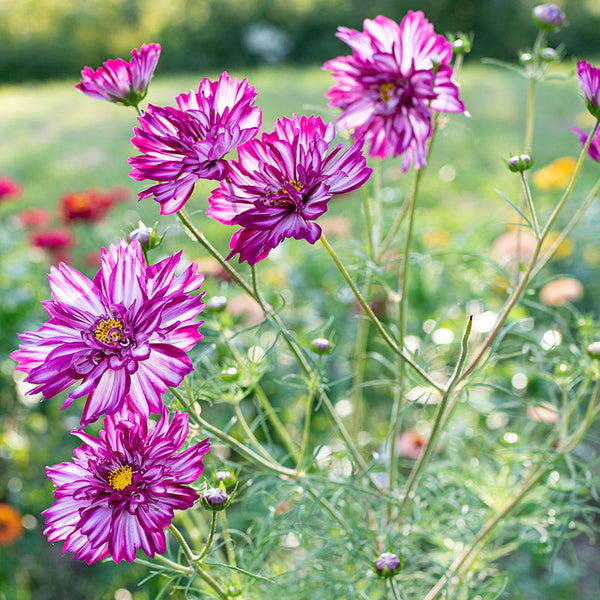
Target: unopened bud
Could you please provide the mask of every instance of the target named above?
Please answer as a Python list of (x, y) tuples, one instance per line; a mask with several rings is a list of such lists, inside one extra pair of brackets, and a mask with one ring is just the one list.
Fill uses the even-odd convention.
[(457, 54), (465, 54), (470, 52), (472, 48), (473, 39), (472, 35), (467, 35), (459, 31), (456, 35), (452, 35), (448, 38), (452, 45), (453, 52)]
[(395, 554), (388, 552), (386, 552), (381, 554), (375, 559), (373, 564), (375, 572), (380, 576), (386, 578), (390, 578), (396, 575), (402, 569), (403, 563), (402, 559)]
[(237, 367), (228, 367), (230, 368), (223, 369), (220, 374), (220, 378), (225, 382), (230, 383), (236, 381), (239, 377), (239, 373)]
[(223, 486), (216, 488), (209, 488), (202, 493), (201, 502), (205, 509), (213, 511), (220, 511), (225, 509), (230, 503), (230, 498)]
[(532, 54), (529, 52), (524, 52), (524, 51), (519, 53), (518, 57), (520, 62), (525, 65), (526, 64), (532, 63), (534, 59)]
[(232, 486), (236, 481), (236, 476), (229, 471), (218, 471), (214, 474), (213, 479), (217, 485), (222, 483), (226, 487)]
[(510, 171), (515, 172), (522, 172), (529, 169), (533, 166), (533, 159), (527, 154), (522, 154), (514, 155), (509, 158), (506, 162), (508, 167)]
[(227, 298), (224, 296), (211, 296), (206, 302), (205, 307), (207, 311), (212, 312), (222, 312), (225, 308), (227, 304)]
[(546, 47), (540, 52), (540, 57), (543, 62), (556, 62), (560, 60), (560, 54), (554, 48)]
[(565, 22), (565, 15), (559, 7), (553, 4), (543, 4), (535, 7), (533, 11), (533, 21), (539, 29), (547, 31), (557, 31), (561, 29)]
[(158, 246), (162, 240), (162, 236), (159, 236), (155, 228), (147, 226), (141, 221), (138, 222), (138, 227), (129, 232), (128, 237), (129, 241), (137, 240), (145, 250), (150, 250)]
[(332, 344), (328, 339), (324, 338), (314, 338), (311, 343), (311, 349), (314, 353), (321, 354), (329, 354), (332, 350)]
[(590, 357), (596, 359), (600, 359), (600, 341), (597, 341), (592, 343), (588, 346), (587, 353)]

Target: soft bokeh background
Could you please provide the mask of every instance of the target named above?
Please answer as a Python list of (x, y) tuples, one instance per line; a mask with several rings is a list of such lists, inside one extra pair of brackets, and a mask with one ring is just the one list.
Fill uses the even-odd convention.
[[(481, 64), (481, 57), (490, 56), (516, 62), (516, 53), (531, 46), (536, 33), (529, 16), (535, 3), (512, 0), (402, 1), (234, 0), (92, 0), (85, 2), (36, 0), (0, 1), (0, 175), (16, 179), (24, 188), (18, 200), (0, 203), (0, 499), (23, 514), (24, 536), (0, 548), (0, 599), (5, 600), (39, 600), (70, 599), (143, 600), (157, 594), (161, 584), (155, 578), (139, 589), (136, 585), (148, 571), (109, 564), (79, 565), (44, 540), (42, 511), (51, 501), (51, 486), (45, 477), (44, 465), (69, 459), (76, 442), (67, 434), (79, 422), (75, 409), (61, 414), (59, 398), (40, 404), (15, 389), (14, 362), (7, 358), (17, 343), (14, 333), (39, 326), (45, 318), (39, 302), (49, 296), (45, 275), (56, 256), (29, 246), (30, 234), (17, 215), (24, 208), (45, 208), (54, 224), (60, 226), (59, 199), (69, 191), (124, 188), (128, 197), (98, 223), (74, 225), (75, 246), (69, 249), (71, 263), (89, 274), (95, 273), (94, 259), (100, 247), (116, 240), (141, 219), (166, 231), (163, 255), (184, 247), (189, 260), (200, 260), (207, 273), (208, 294), (233, 292), (227, 283), (210, 274), (210, 261), (181, 234), (174, 217), (159, 217), (156, 202), (134, 200), (142, 186), (128, 179), (134, 111), (87, 98), (73, 90), (80, 69), (114, 56), (128, 57), (131, 49), (145, 42), (160, 42), (164, 50), (147, 100), (156, 104), (172, 104), (177, 94), (196, 88), (202, 76), (216, 77), (222, 68), (256, 86), (267, 131), (280, 115), (314, 112), (331, 121), (336, 117), (323, 99), (332, 77), (319, 69), (324, 61), (348, 50), (334, 35), (338, 25), (360, 28), (364, 18), (382, 14), (400, 21), (408, 9), (423, 9), (439, 33), (475, 31), (474, 48), (460, 76), (464, 100), (473, 118), (452, 117), (438, 136), (417, 216), (416, 259), (421, 263), (411, 291), (414, 307), (409, 327), (412, 336), (425, 336), (421, 325), (447, 331), (461, 329), (462, 313), (438, 308), (455, 306), (467, 293), (481, 297), (481, 313), (499, 308), (504, 297), (490, 282), (495, 273), (482, 267), (495, 250), (492, 242), (508, 230), (515, 214), (494, 190), (518, 199), (519, 182), (505, 170), (502, 158), (521, 149), (527, 82), (513, 73)], [(579, 143), (568, 127), (590, 125), (573, 74), (573, 58), (598, 55), (600, 4), (594, 0), (561, 2), (570, 23), (560, 34), (550, 34), (551, 44), (564, 43), (567, 62), (551, 69), (560, 79), (540, 85), (537, 102), (534, 172), (562, 156), (577, 156)], [(333, 315), (342, 344), (344, 324), (354, 322), (352, 299), (339, 292), (339, 280), (329, 265), (302, 259), (314, 250), (292, 240), (261, 267), (268, 285), (298, 301), (299, 313), (287, 316), (306, 329), (316, 313)], [(559, 555), (552, 578), (546, 557), (527, 544), (518, 559), (509, 561), (518, 589), (503, 598), (542, 600), (596, 599), (598, 586), (597, 552), (583, 537), (577, 547), (577, 561)], [(547, 274), (568, 273), (584, 284), (585, 293), (573, 310), (598, 318), (600, 252), (597, 243), (598, 209), (593, 208)], [(329, 215), (341, 219), (329, 224), (344, 256), (355, 258), (362, 226), (359, 194), (332, 202)], [(396, 164), (388, 160), (380, 169), (385, 197), (391, 202), (409, 186)], [(225, 252), (230, 230), (198, 216), (204, 231)], [(599, 166), (589, 160), (573, 198), (574, 207), (597, 176)], [(212, 185), (201, 183), (187, 209), (201, 213)], [(559, 191), (541, 187), (535, 189), (542, 213), (547, 214)], [(525, 310), (548, 310), (538, 298), (540, 281)], [(347, 375), (348, 364), (337, 364), (339, 379)], [(529, 391), (543, 400), (534, 380), (529, 381)], [(524, 389), (522, 379), (515, 379), (515, 394)], [(440, 338), (435, 351), (443, 352), (447, 344)], [(464, 260), (466, 251), (473, 252), (473, 263)], [(522, 371), (506, 370), (507, 379)], [(373, 415), (377, 415), (376, 397), (372, 398)], [(484, 436), (492, 424), (481, 423)]]

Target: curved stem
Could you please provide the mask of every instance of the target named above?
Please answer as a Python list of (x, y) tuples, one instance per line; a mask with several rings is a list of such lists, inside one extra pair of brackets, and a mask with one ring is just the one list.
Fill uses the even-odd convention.
[(198, 562), (202, 560), (208, 553), (213, 541), (216, 528), (216, 524), (217, 514), (214, 510), (211, 513), (211, 522), (209, 534), (207, 540), (203, 549), (197, 559)]
[(171, 523), (168, 528), (177, 540), (188, 561), (192, 564), (198, 560), (198, 556), (195, 555), (189, 546), (187, 542), (179, 530)]
[(156, 554), (152, 557), (156, 560), (162, 563), (171, 569), (188, 576), (191, 575), (192, 569), (190, 566), (186, 567), (167, 558), (158, 554)]
[(524, 196), (526, 200), (532, 220), (535, 235), (538, 240), (540, 237), (540, 229), (536, 212), (531, 193), (525, 173), (520, 172)]
[(315, 368), (309, 386), (308, 396), (306, 406), (304, 428), (300, 453), (298, 458), (296, 470), (299, 474), (302, 470), (308, 444), (310, 433), (310, 427), (314, 400), (318, 377), (318, 372)]
[(269, 461), (273, 461), (273, 459), (266, 451), (262, 446), (254, 434), (245, 418), (241, 409), (239, 402), (234, 402), (234, 411), (237, 419), (244, 432), (255, 448), (258, 453), (264, 458)]
[(222, 510), (219, 514), (220, 514), (221, 524), (223, 529), (223, 533), (226, 550), (227, 555), (229, 563), (232, 568), (232, 578), (234, 583), (237, 587), (239, 581), (238, 574), (236, 570), (237, 566), (231, 538), (230, 538), (227, 524), (226, 511)]
[(420, 366), (413, 361), (396, 343), (385, 329), (368, 304), (362, 296), (343, 264), (340, 260), (335, 252), (326, 239), (324, 235), (321, 235), (320, 241), (329, 253), (340, 272), (354, 293), (359, 303), (385, 341), (396, 354), (397, 354), (406, 362), (430, 385), (441, 392), (442, 387), (431, 379), (423, 370)]

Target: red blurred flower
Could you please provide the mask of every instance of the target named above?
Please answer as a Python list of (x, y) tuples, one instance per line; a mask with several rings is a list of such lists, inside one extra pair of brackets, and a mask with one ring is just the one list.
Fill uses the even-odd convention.
[(72, 246), (74, 242), (73, 234), (69, 230), (62, 228), (56, 228), (54, 229), (50, 229), (36, 233), (33, 233), (30, 237), (30, 242), (32, 246), (52, 251), (54, 250), (63, 249)]
[(25, 209), (17, 214), (16, 216), (19, 226), (26, 228), (33, 228), (46, 226), (51, 222), (50, 214), (46, 209), (35, 207)]
[(60, 199), (60, 211), (63, 222), (70, 223), (74, 221), (95, 222), (105, 217), (120, 196), (115, 196), (113, 191), (108, 191), (96, 189), (92, 189), (79, 192), (68, 192)]

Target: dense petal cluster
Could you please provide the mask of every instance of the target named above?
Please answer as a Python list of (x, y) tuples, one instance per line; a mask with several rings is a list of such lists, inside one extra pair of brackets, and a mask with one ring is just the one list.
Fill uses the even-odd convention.
[(95, 421), (102, 413), (113, 414), (125, 403), (144, 416), (162, 410), (161, 395), (171, 386), (177, 386), (193, 368), (187, 353), (202, 337), (196, 318), (203, 307), (201, 295), (190, 295), (201, 287), (203, 279), (194, 262), (179, 276), (174, 275), (181, 258), (181, 252), (150, 266), (145, 263), (140, 243), (123, 240), (102, 252), (101, 267), (93, 281), (64, 263), (52, 268), (49, 278), (53, 299), (43, 304), (50, 318), (40, 329), (19, 335), (24, 343), (10, 356), (18, 362), (17, 369), (27, 373), (26, 381), (35, 384), (30, 393), (42, 393), (45, 399), (50, 398), (76, 382), (81, 382), (68, 396), (65, 406), (70, 405), (74, 399), (88, 395), (81, 421), (82, 425)]
[(81, 71), (81, 83), (74, 87), (90, 97), (113, 102), (128, 106), (137, 106), (146, 95), (148, 86), (160, 57), (160, 45), (155, 43), (141, 45), (140, 51), (133, 49), (130, 63), (121, 58), (111, 59), (104, 62), (102, 66), (95, 70), (87, 66)]
[(206, 78), (201, 82), (198, 92), (191, 91), (176, 98), (178, 108), (149, 105), (148, 109), (139, 119), (140, 127), (136, 129), (132, 143), (143, 155), (128, 159), (133, 168), (129, 175), (136, 181), (151, 180), (158, 182), (139, 194), (141, 199), (152, 197), (161, 204), (161, 214), (171, 214), (182, 208), (191, 195), (198, 179), (223, 180), (228, 174), (228, 164), (224, 157), (232, 150), (254, 137), (260, 129), (262, 116), (260, 108), (254, 105), (256, 98), (255, 88), (249, 85), (245, 78), (241, 83), (235, 78), (231, 80), (225, 71), (215, 83)]
[(600, 69), (589, 64), (585, 61), (579, 61), (577, 64), (577, 69), (578, 81), (587, 107), (589, 111), (596, 119), (600, 119)]
[[(587, 152), (589, 157), (598, 162), (600, 162), (600, 127), (596, 131), (594, 136), (591, 141)], [(587, 142), (589, 135), (588, 133), (576, 127), (571, 127), (572, 131), (578, 135), (582, 147), (584, 147)]]
[(340, 155), (342, 144), (329, 152), (329, 146), (335, 136), (334, 123), (325, 124), (318, 116), (295, 116), (276, 121), (274, 132), (252, 140), (238, 149), (239, 161), (231, 163), (228, 177), (209, 198), (210, 208), (206, 211), (206, 215), (228, 225), (242, 226), (231, 238), (229, 259), (238, 252), (240, 262), (246, 261), (252, 265), (261, 260), (285, 238), (304, 239), (314, 244), (321, 236), (321, 228), (314, 221), (327, 210), (327, 205), (333, 195), (346, 193), (356, 189), (366, 182), (371, 172), (362, 153), (362, 143), (356, 143)]
[(339, 27), (337, 36), (352, 48), (354, 54), (326, 61), (324, 68), (331, 71), (336, 82), (326, 95), (330, 100), (329, 106), (341, 108), (343, 112), (338, 121), (341, 130), (352, 130), (355, 139), (370, 142), (370, 156), (382, 158), (403, 154), (402, 166), (405, 171), (412, 163), (417, 169), (426, 163), (427, 151), (426, 142), (432, 132), (432, 111), (465, 112), (464, 104), (459, 98), (459, 86), (452, 80), (453, 70), (449, 64), (452, 56), (452, 45), (442, 36), (435, 34), (433, 27), (420, 11), (409, 11), (400, 25), (383, 16), (365, 20), (363, 32), (343, 27)]
[(173, 519), (174, 511), (190, 508), (199, 496), (189, 485), (199, 477), (203, 470), (203, 458), (210, 448), (207, 439), (180, 452), (188, 432), (188, 415), (175, 413), (171, 422), (166, 407), (154, 428), (149, 430), (146, 419), (125, 408), (116, 414), (105, 418), (104, 427), (97, 438), (80, 431), (73, 433), (84, 442), (75, 452), (73, 461), (47, 467), (48, 476), (57, 487), (54, 492), (56, 502), (43, 513), (47, 519), (45, 532), (50, 542), (65, 541), (64, 552), (72, 552), (75, 558), (91, 564), (110, 555), (115, 562), (135, 560), (136, 549), (141, 548), (150, 556), (165, 553), (165, 529)]

